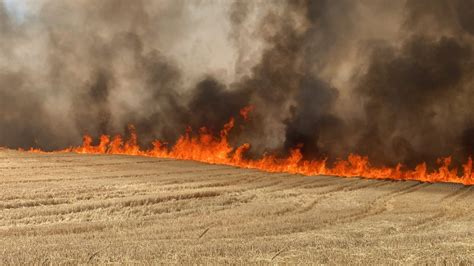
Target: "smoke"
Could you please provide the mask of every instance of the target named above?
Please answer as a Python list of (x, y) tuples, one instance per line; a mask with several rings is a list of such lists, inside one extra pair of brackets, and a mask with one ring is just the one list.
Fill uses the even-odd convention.
[[(205, 75), (219, 76), (221, 82), (232, 78), (221, 75), (222, 69), (232, 57), (229, 39), (220, 32), (227, 32), (225, 26), (211, 28), (207, 25), (217, 19), (228, 17), (225, 7), (208, 3), (187, 3), (183, 1), (140, 1), (108, 0), (99, 2), (86, 0), (61, 2), (47, 0), (27, 1), (30, 8), (21, 20), (7, 8), (6, 2), (0, 1), (0, 33), (2, 37), (0, 44), (0, 129), (0, 145), (25, 148), (33, 146), (48, 149), (55, 149), (80, 143), (82, 134), (87, 133), (96, 136), (100, 134), (123, 134), (129, 123), (135, 124), (146, 141), (156, 137), (162, 137), (172, 140), (180, 134), (187, 124), (188, 111), (186, 106), (193, 88)], [(230, 55), (213, 58), (208, 57), (205, 62), (192, 54), (203, 54), (209, 51), (211, 46), (203, 42), (210, 35), (223, 37), (213, 42), (212, 51)], [(207, 12), (221, 12), (210, 18), (205, 17)], [(211, 66), (203, 63), (216, 64)]]
[(43, 0), (27, 2), (28, 12), (20, 16), (0, 0), (0, 145), (12, 147), (35, 147), (54, 149), (77, 144), (82, 134), (124, 134), (128, 124), (134, 124), (143, 143), (159, 137), (171, 143), (189, 126), (196, 128), (205, 126), (216, 133), (231, 117), (238, 117), (240, 108), (252, 104), (255, 108), (248, 122), (236, 121), (241, 125), (231, 137), (234, 144), (251, 143), (254, 157), (266, 152), (287, 153), (291, 147), (300, 146), (305, 157), (338, 159), (353, 153), (367, 155), (377, 164), (393, 164), (400, 162), (409, 165), (451, 154), (457, 162), (474, 153), (474, 106), (474, 2), (467, 0), (348, 1), (311, 0), (283, 1), (147, 1), (103, 0), (58, 1)]
[(472, 147), (468, 144), (474, 137), (471, 133), (474, 90), (472, 86), (473, 46), (472, 34), (465, 24), (466, 14), (473, 11), (472, 1), (410, 1), (406, 3), (407, 17), (402, 27), (404, 40), (397, 46), (386, 42), (380, 43), (371, 49), (368, 67), (359, 80), (355, 92), (364, 99), (365, 119), (361, 136), (356, 147), (360, 152), (383, 161), (401, 161), (411, 165), (421, 160), (434, 161), (436, 157), (453, 154), (457, 160), (465, 159), (466, 156), (474, 154)]

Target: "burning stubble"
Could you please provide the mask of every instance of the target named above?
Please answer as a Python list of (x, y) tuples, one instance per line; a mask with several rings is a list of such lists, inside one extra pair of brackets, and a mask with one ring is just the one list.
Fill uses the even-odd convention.
[(37, 147), (50, 150), (78, 144), (83, 133), (92, 135), (125, 133), (128, 124), (134, 124), (144, 144), (158, 138), (170, 143), (175, 143), (188, 126), (195, 128), (204, 126), (217, 134), (231, 116), (238, 118), (242, 106), (254, 106), (249, 119), (239, 130), (229, 135), (230, 141), (236, 144), (250, 143), (254, 157), (269, 152), (285, 154), (300, 144), (304, 158), (334, 160), (355, 153), (369, 156), (373, 164), (394, 165), (399, 162), (411, 166), (423, 161), (434, 162), (436, 158), (449, 155), (458, 163), (474, 153), (473, 84), (474, 6), (469, 0), (403, 1), (230, 1), (132, 1), (116, 0), (94, 1), (43, 1), (28, 2), (29, 11), (21, 19), (0, 0), (0, 145), (12, 147)]

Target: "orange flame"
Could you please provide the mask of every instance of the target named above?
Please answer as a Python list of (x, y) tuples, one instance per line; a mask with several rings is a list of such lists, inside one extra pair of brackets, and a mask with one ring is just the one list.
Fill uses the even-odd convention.
[[(368, 157), (352, 154), (345, 160), (340, 160), (330, 167), (325, 160), (304, 160), (300, 148), (292, 149), (288, 158), (279, 158), (274, 155), (266, 155), (256, 160), (246, 159), (245, 154), (251, 148), (248, 143), (235, 148), (228, 143), (228, 134), (234, 126), (233, 117), (223, 128), (218, 136), (213, 135), (207, 128), (200, 128), (198, 136), (192, 136), (190, 130), (180, 137), (174, 146), (169, 148), (162, 142), (158, 140), (152, 141), (153, 147), (149, 149), (142, 149), (137, 142), (137, 135), (133, 126), (129, 126), (130, 136), (126, 141), (120, 136), (115, 136), (111, 140), (110, 136), (102, 135), (98, 145), (93, 145), (92, 137), (85, 135), (81, 146), (66, 149), (59, 152), (71, 152), (89, 154), (120, 154), (200, 161), (206, 163), (227, 165), (245, 168), (257, 169), (269, 172), (283, 172), (306, 175), (329, 175), (345, 177), (359, 177), (373, 179), (414, 180), (425, 182), (443, 182), (460, 183), (466, 185), (474, 185), (473, 161), (470, 157), (464, 165), (461, 176), (457, 168), (450, 168), (451, 157), (444, 158), (438, 160), (439, 168), (433, 171), (428, 171), (426, 163), (421, 163), (412, 170), (406, 169), (400, 164), (395, 167), (377, 167), (371, 166)], [(254, 108), (250, 106), (242, 109), (240, 113), (244, 119), (248, 120), (248, 114)], [(31, 149), (30, 152), (44, 152), (38, 149)]]

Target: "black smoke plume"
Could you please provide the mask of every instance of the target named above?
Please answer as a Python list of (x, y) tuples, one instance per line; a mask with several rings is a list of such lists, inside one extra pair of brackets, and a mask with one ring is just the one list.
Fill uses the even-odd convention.
[(194, 128), (205, 126), (216, 133), (232, 117), (237, 117), (241, 108), (248, 105), (255, 106), (249, 121), (237, 120), (242, 126), (231, 137), (235, 144), (249, 142), (253, 147), (251, 156), (258, 156), (266, 152), (284, 154), (298, 145), (306, 158), (343, 158), (350, 153), (368, 155), (374, 163), (392, 165), (399, 162), (411, 166), (422, 161), (435, 162), (436, 158), (452, 155), (457, 163), (474, 154), (474, 2), (469, 0), (341, 1), (320, 0), (256, 1), (149, 1), (103, 0), (60, 1), (44, 0), (29, 2), (22, 9), (0, 1), (0, 146), (53, 149), (79, 144), (82, 134), (124, 134), (128, 124), (134, 124), (144, 144), (157, 138), (173, 143), (188, 125)]

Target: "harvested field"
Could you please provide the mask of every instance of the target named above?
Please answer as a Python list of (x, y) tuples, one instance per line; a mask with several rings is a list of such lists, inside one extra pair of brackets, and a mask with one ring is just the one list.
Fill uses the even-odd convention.
[(372, 180), (318, 176), (311, 177), (285, 174), (272, 174), (256, 171), (193, 162), (141, 157), (64, 154), (37, 154), (0, 149), (0, 264), (12, 264), (143, 263), (305, 263), (309, 262), (330, 264), (445, 263), (474, 264), (474, 187), (451, 184)]

